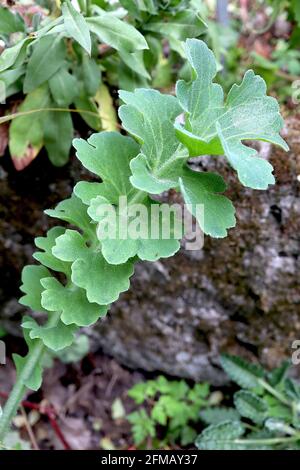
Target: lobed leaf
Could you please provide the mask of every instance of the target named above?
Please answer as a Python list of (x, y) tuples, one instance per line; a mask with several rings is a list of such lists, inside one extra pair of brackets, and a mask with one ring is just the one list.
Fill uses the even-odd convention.
[(223, 192), (226, 186), (221, 177), (215, 174), (194, 172), (187, 167), (188, 154), (185, 147), (178, 142), (174, 129), (174, 120), (180, 114), (181, 110), (176, 99), (171, 96), (163, 95), (156, 91), (141, 89), (132, 93), (121, 91), (120, 96), (126, 104), (119, 109), (119, 114), (122, 120), (123, 126), (129, 132), (141, 143), (141, 153), (131, 161), (130, 166), (132, 173), (130, 180), (133, 186), (141, 190), (154, 194), (158, 194), (170, 188), (180, 189), (191, 213), (196, 215), (196, 207), (202, 205), (202, 210), (197, 219), (201, 228), (205, 233), (215, 237), (223, 237), (227, 235), (227, 229), (235, 226), (234, 208), (232, 204), (226, 197), (214, 193)]
[[(27, 356), (23, 357), (17, 354), (13, 354), (12, 356), (15, 364), (18, 378), (20, 378), (24, 386), (36, 392), (41, 387), (42, 381), (42, 372), (43, 372), (41, 364), (37, 363), (36, 367), (32, 371), (28, 372), (26, 367), (27, 363)], [(28, 355), (33, 351), (37, 344), (37, 341), (31, 339), (28, 332), (24, 329), (24, 335), (28, 349)]]
[(88, 302), (84, 289), (73, 287), (64, 286), (56, 279), (52, 277), (41, 279), (41, 283), (45, 290), (42, 292), (41, 301), (44, 308), (49, 311), (61, 311), (61, 321), (66, 325), (74, 324), (80, 327), (84, 326), (88, 326), (96, 322), (99, 318), (104, 316), (107, 312), (108, 307)]
[[(52, 253), (52, 249), (55, 244), (56, 239), (66, 231), (66, 229), (62, 227), (57, 226), (50, 229), (45, 237), (37, 237), (35, 240), (35, 245), (42, 250), (33, 254), (33, 257), (43, 265), (52, 270), (64, 273), (67, 275), (70, 271), (68, 264), (63, 262), (55, 257)], [(43, 277), (47, 277), (46, 273)]]
[(72, 261), (72, 281), (75, 285), (84, 289), (89, 302), (96, 303), (100, 305), (107, 305), (116, 300), (121, 292), (128, 290), (129, 286), (129, 279), (134, 272), (133, 263), (130, 262), (116, 266), (108, 264), (100, 251), (95, 251), (86, 245), (83, 237), (77, 232), (69, 230), (64, 234), (57, 238), (56, 245), (53, 249), (53, 253), (64, 260)]
[(122, 121), (123, 126), (141, 145), (141, 152), (130, 164), (132, 175), (130, 179), (132, 185), (138, 189), (146, 191), (153, 194), (159, 194), (162, 192), (178, 185), (178, 176), (184, 162), (188, 160), (188, 155), (183, 146), (182, 147), (176, 138), (173, 126), (174, 119), (181, 113), (181, 109), (175, 97), (168, 95), (164, 95), (155, 90), (139, 89), (134, 92), (119, 91), (120, 98), (127, 104), (121, 106), (119, 110), (119, 115)]
[(28, 334), (31, 339), (40, 339), (46, 347), (54, 351), (60, 350), (71, 345), (74, 339), (74, 334), (77, 329), (77, 325), (65, 325), (60, 319), (55, 326), (46, 325), (42, 326), (38, 325), (34, 319), (30, 317), (24, 317), (22, 328), (25, 330), (29, 330)]
[(216, 74), (216, 61), (213, 54), (203, 42), (195, 39), (188, 39), (186, 43), (186, 54), (192, 68), (193, 78), (191, 82), (187, 83), (182, 80), (177, 83), (176, 92), (179, 101), (186, 114), (186, 122), (184, 127), (177, 123), (175, 127), (178, 139), (188, 148), (191, 157), (207, 154), (216, 155), (225, 154), (232, 167), (237, 171), (239, 179), (243, 185), (256, 189), (266, 189), (268, 185), (274, 183), (273, 169), (269, 162), (256, 156), (257, 152), (243, 144), (243, 140), (257, 140), (268, 141), (288, 150), (288, 146), (278, 133), (284, 124), (280, 115), (278, 103), (274, 98), (266, 96), (266, 86), (264, 80), (251, 70), (246, 73), (240, 86), (234, 84), (225, 101), (221, 86), (212, 82)]
[(25, 295), (20, 298), (19, 301), (21, 304), (30, 307), (34, 311), (42, 312), (45, 311), (41, 303), (41, 296), (43, 288), (40, 282), (41, 279), (50, 275), (49, 271), (46, 267), (39, 265), (28, 265), (23, 269), (22, 274), (22, 284), (20, 289)]

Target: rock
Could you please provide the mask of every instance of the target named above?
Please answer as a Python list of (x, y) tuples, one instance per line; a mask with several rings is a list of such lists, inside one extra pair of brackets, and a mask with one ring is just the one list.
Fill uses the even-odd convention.
[(214, 239), (206, 238), (203, 250), (199, 252), (181, 250), (174, 258), (152, 263), (142, 263), (138, 265), (130, 288), (112, 308), (108, 316), (96, 326), (97, 341), (105, 351), (127, 366), (200, 380), (208, 380), (216, 385), (224, 383), (225, 377), (219, 366), (218, 355), (223, 351), (242, 355), (251, 359), (258, 359), (268, 367), (277, 366), (283, 358), (291, 356), (291, 345), (294, 339), (300, 339), (300, 288), (299, 284), (300, 252), (300, 151), (299, 122), (296, 116), (288, 119), (285, 134), (291, 149), (288, 154), (265, 143), (260, 146), (260, 153), (271, 161), (275, 169), (277, 184), (267, 191), (258, 191), (242, 188), (223, 157), (198, 158), (198, 168), (219, 172), (229, 183), (228, 195), (233, 201), (237, 210), (237, 227), (224, 239)]

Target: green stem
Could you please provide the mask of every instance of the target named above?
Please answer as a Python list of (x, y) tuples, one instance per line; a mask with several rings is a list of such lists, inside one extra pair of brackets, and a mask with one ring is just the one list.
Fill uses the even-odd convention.
[(261, 444), (269, 445), (273, 445), (290, 442), (294, 442), (300, 440), (300, 435), (298, 432), (298, 434), (291, 437), (280, 437), (276, 438), (258, 439), (235, 439), (234, 442), (236, 444), (244, 444), (263, 445)]
[(86, 0), (86, 16), (90, 16), (91, 14), (91, 0)]
[(86, 12), (86, 0), (78, 0), (78, 3), (81, 13), (85, 14)]
[(58, 108), (53, 107), (48, 107), (50, 108), (39, 108), (26, 111), (18, 112), (8, 115), (0, 117), (0, 125), (4, 123), (14, 119), (18, 117), (24, 116), (36, 113), (37, 112), (47, 112), (51, 111), (58, 112), (66, 112), (88, 114), (94, 116), (99, 117), (99, 114), (95, 112), (87, 110), (81, 109)]
[(260, 378), (259, 383), (260, 385), (272, 395), (277, 398), (280, 402), (289, 407), (292, 407), (292, 402), (289, 402), (284, 396), (265, 381), (261, 379)]
[[(17, 379), (8, 399), (4, 407), (2, 416), (0, 420), (0, 442), (3, 442), (5, 435), (9, 431), (11, 422), (15, 415), (26, 391), (26, 387), (24, 384), (32, 374), (37, 365), (41, 363), (42, 357), (46, 349), (45, 346), (41, 340), (37, 340), (36, 343), (27, 357), (26, 363)], [(52, 315), (47, 324), (50, 327), (56, 325), (60, 317), (60, 312)]]

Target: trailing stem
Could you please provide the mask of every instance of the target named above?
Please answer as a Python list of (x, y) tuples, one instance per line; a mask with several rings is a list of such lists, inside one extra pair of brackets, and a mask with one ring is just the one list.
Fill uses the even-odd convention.
[[(26, 391), (26, 387), (24, 384), (34, 371), (37, 366), (41, 364), (46, 348), (42, 341), (37, 339), (36, 343), (27, 357), (26, 363), (17, 379), (17, 380), (4, 407), (2, 416), (0, 420), (0, 442), (3, 442), (5, 435), (9, 430), (10, 424), (16, 413)], [(61, 313), (56, 313), (51, 318), (48, 323), (49, 326), (53, 326), (57, 324)]]

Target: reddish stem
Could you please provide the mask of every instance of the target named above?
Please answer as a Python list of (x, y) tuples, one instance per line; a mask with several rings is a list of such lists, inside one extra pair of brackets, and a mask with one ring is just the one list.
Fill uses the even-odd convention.
[[(61, 442), (65, 450), (71, 450), (71, 448), (64, 436), (58, 424), (57, 419), (57, 413), (51, 405), (48, 407), (44, 407), (43, 405), (37, 404), (25, 400), (21, 403), (24, 408), (40, 411), (40, 414), (45, 415), (48, 419), (53, 430), (56, 435)], [(8, 398), (8, 394), (0, 391), (0, 396), (4, 398)]]

